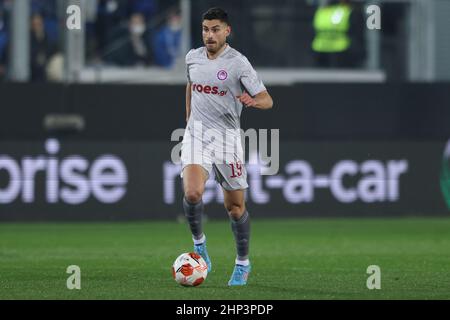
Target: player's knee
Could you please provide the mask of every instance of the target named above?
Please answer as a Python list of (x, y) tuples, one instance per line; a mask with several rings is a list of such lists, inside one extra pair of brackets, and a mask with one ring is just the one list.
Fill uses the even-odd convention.
[(196, 203), (200, 202), (202, 198), (202, 194), (200, 191), (196, 190), (187, 190), (185, 193), (185, 197), (188, 202), (193, 204)]
[(239, 220), (244, 213), (245, 211), (245, 205), (234, 204), (227, 206), (227, 208), (226, 208), (230, 217), (234, 220)]

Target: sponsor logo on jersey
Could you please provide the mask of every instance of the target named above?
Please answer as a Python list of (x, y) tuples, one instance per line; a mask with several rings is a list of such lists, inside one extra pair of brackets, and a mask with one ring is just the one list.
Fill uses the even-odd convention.
[(197, 84), (193, 84), (192, 86), (192, 90), (198, 92), (198, 93), (209, 94), (215, 95), (224, 96), (228, 93), (224, 90), (220, 90), (217, 86), (213, 86)]

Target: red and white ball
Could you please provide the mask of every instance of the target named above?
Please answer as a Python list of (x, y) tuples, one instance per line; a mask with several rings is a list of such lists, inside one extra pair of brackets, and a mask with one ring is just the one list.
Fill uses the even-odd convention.
[(207, 275), (207, 264), (201, 256), (196, 253), (190, 252), (192, 253), (184, 253), (177, 257), (172, 267), (172, 273), (175, 281), (181, 285), (186, 286), (197, 286), (201, 284), (206, 279)]

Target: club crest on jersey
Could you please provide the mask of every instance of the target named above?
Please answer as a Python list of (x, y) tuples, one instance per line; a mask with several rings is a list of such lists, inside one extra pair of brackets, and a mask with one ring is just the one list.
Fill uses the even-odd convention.
[(227, 72), (224, 70), (220, 70), (217, 74), (217, 78), (222, 81), (226, 80), (228, 76)]

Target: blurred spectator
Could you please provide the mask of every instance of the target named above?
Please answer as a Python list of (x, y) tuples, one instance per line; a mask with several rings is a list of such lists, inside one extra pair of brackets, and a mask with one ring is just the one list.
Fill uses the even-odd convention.
[(44, 26), (44, 22), (42, 16), (39, 14), (33, 14), (31, 18), (30, 51), (30, 59), (31, 77), (31, 81), (46, 81), (46, 67), (47, 63), (54, 53), (56, 53), (56, 47), (54, 43), (49, 40), (46, 32)]
[(85, 33), (86, 38), (85, 42), (86, 46), (85, 51), (86, 49), (86, 57), (87, 61), (92, 61), (92, 60), (97, 62), (100, 57), (100, 53), (98, 48), (98, 44), (96, 30), (96, 25), (98, 10), (98, 0), (91, 0), (86, 2), (84, 11), (85, 13), (85, 27), (86, 35)]
[(176, 60), (180, 55), (182, 32), (181, 16), (179, 11), (173, 11), (168, 14), (167, 23), (157, 31), (155, 35), (153, 40), (154, 54), (155, 64), (164, 67), (169, 68), (173, 66)]
[(365, 26), (361, 8), (350, 3), (350, 0), (328, 0), (327, 4), (318, 8), (314, 17), (314, 21), (315, 37), (312, 44), (312, 48), (315, 54), (316, 64), (321, 67), (332, 67), (336, 68), (343, 67), (353, 67), (360, 66), (364, 57), (364, 30)]
[[(89, 0), (89, 10), (90, 14), (87, 18), (87, 42), (88, 58), (94, 58), (95, 61), (101, 60), (103, 53), (111, 48), (111, 45), (116, 44), (117, 36), (123, 36), (123, 29), (127, 29), (123, 25), (127, 22), (132, 14), (137, 13), (141, 13), (147, 22), (152, 17), (156, 10), (155, 0)], [(95, 6), (95, 10), (93, 10), (92, 6)]]
[(44, 16), (53, 16), (53, 18), (56, 14), (56, 1), (58, 0), (31, 0), (31, 13), (33, 14), (38, 13)]
[(128, 0), (98, 0), (97, 15), (97, 20), (95, 24), (95, 31), (97, 42), (97, 48), (99, 52), (103, 52), (106, 47), (111, 36), (111, 32), (118, 26), (120, 25), (121, 21), (126, 20), (129, 9), (129, 5)]
[(149, 39), (149, 34), (147, 31), (146, 22), (142, 13), (134, 13), (130, 18), (127, 30), (119, 30), (119, 34), (114, 38), (118, 39), (110, 45), (106, 50), (105, 59), (106, 61), (117, 65), (124, 66), (148, 65), (152, 62), (150, 42)]
[(41, 15), (43, 19), (45, 31), (49, 41), (54, 42), (54, 43), (58, 41), (59, 33), (58, 26), (57, 11), (57, 7), (56, 0), (31, 0), (31, 15), (37, 14)]
[(152, 18), (156, 11), (156, 5), (155, 0), (130, 0), (130, 8), (129, 8), (131, 13), (140, 13), (145, 17), (146, 21), (150, 20)]
[(60, 82), (64, 80), (64, 55), (60, 52), (58, 52), (51, 57), (47, 63), (46, 72), (47, 81), (58, 82)]

